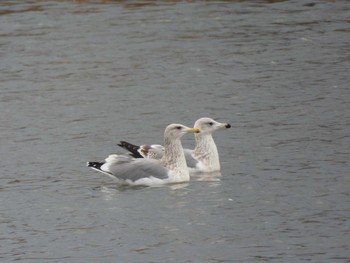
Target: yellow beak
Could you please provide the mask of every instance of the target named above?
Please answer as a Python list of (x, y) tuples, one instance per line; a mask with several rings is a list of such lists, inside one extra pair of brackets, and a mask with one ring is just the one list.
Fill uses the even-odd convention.
[(200, 129), (196, 128), (190, 128), (185, 131), (188, 133), (200, 133)]

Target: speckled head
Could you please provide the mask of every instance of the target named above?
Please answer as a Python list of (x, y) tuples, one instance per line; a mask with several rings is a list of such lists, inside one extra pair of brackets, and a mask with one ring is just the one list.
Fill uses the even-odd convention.
[(184, 134), (189, 133), (199, 133), (201, 129), (197, 128), (190, 128), (181, 124), (171, 124), (167, 126), (164, 133), (164, 137), (171, 138), (181, 138)]
[(194, 127), (200, 129), (201, 131), (201, 133), (211, 133), (214, 131), (222, 129), (226, 129), (231, 128), (231, 125), (227, 123), (221, 123), (216, 121), (212, 119), (207, 117), (204, 117), (199, 119), (195, 122)]

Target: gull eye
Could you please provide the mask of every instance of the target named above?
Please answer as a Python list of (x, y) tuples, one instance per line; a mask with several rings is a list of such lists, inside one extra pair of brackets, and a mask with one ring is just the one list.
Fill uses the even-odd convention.
[(207, 123), (211, 126), (213, 126), (215, 124), (212, 122)]
[(176, 126), (175, 128), (179, 130), (183, 129), (182, 128), (181, 126)]

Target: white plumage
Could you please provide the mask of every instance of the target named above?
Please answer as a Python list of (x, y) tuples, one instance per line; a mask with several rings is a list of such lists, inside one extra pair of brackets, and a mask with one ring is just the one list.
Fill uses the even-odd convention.
[(184, 182), (189, 181), (189, 174), (180, 138), (187, 133), (198, 133), (200, 129), (194, 128), (190, 128), (180, 124), (171, 124), (166, 127), (164, 134), (164, 156), (160, 159), (149, 159), (133, 158), (129, 156), (119, 155), (114, 154), (107, 157), (104, 162), (88, 162), (87, 165), (93, 169), (108, 175), (119, 182), (134, 185), (145, 185), (150, 186), (155, 185)]
[[(212, 133), (217, 130), (230, 128), (232, 126), (227, 123), (221, 123), (214, 120), (210, 118), (205, 117), (199, 119), (195, 122), (194, 127), (199, 129), (201, 132), (195, 134), (196, 145), (193, 150), (189, 149), (184, 149), (184, 153), (188, 168), (191, 173), (204, 172), (213, 172), (220, 171), (220, 164), (218, 150), (213, 138)], [(118, 145), (130, 151), (132, 156), (138, 158), (159, 159), (163, 157), (164, 153), (164, 147), (157, 145), (145, 145), (137, 146), (124, 141), (120, 141), (122, 142)]]

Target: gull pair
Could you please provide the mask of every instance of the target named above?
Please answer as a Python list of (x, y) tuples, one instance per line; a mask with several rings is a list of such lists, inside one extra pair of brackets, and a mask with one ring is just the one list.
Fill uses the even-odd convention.
[[(166, 127), (164, 134), (164, 146), (158, 145), (145, 145), (137, 146), (121, 140), (120, 146), (130, 151), (130, 156), (118, 155), (114, 154), (107, 157), (104, 162), (87, 162), (88, 166), (117, 180), (118, 182), (133, 185), (144, 185), (151, 186), (172, 183), (186, 182), (190, 180), (190, 172), (211, 172), (220, 170), (220, 166), (219, 157), (216, 145), (212, 137), (212, 132), (221, 129), (226, 129), (232, 127), (227, 123), (220, 123), (210, 118), (200, 118), (195, 123), (194, 128), (190, 128), (180, 124), (171, 124)], [(196, 147), (192, 150), (182, 148), (181, 137), (187, 133), (195, 133)]]

